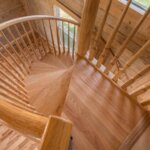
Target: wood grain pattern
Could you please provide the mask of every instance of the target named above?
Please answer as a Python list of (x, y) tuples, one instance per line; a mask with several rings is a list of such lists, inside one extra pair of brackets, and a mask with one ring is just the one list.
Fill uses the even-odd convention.
[[(73, 129), (72, 133), (73, 139), (73, 149), (80, 150), (84, 150), (88, 149), (93, 150), (117, 150), (129, 135), (136, 127), (139, 122), (142, 122), (141, 129), (143, 132), (145, 129), (145, 124), (147, 124), (147, 120), (141, 121), (145, 115), (145, 111), (135, 102), (128, 96), (122, 92), (102, 75), (98, 72), (90, 65), (84, 60), (78, 60), (75, 65), (74, 71), (66, 101), (64, 109), (63, 116), (69, 119), (73, 122)], [(34, 74), (38, 74), (41, 73), (46, 75), (48, 70), (55, 71), (59, 67), (68, 67), (59, 61), (55, 63), (55, 60), (47, 58), (41, 62), (41, 66), (38, 65), (39, 69), (35, 66), (33, 66)], [(49, 105), (41, 105), (50, 99), (45, 97), (38, 102), (35, 107), (46, 115), (50, 114)], [(43, 87), (43, 92), (49, 92)], [(34, 105), (34, 99), (31, 99)], [(49, 65), (53, 63), (53, 67)], [(36, 86), (40, 85), (40, 81)], [(56, 65), (54, 68), (54, 63)], [(137, 138), (140, 136), (138, 134)]]

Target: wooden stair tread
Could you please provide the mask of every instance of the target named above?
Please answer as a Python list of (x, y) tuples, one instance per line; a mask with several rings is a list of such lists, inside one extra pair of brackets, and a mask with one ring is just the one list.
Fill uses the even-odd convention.
[(0, 149), (3, 150), (31, 150), (31, 146), (33, 149), (34, 150), (38, 150), (39, 145), (40, 144), (36, 142), (31, 140), (31, 139), (28, 138), (13, 130), (8, 127), (2, 123), (0, 121)]

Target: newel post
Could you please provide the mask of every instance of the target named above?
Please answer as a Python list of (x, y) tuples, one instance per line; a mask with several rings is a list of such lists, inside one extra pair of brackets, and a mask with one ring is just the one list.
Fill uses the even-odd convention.
[(78, 49), (77, 54), (81, 56), (84, 56), (89, 48), (90, 42), (91, 37), (93, 29), (94, 29), (95, 21), (98, 10), (99, 5), (100, 1), (101, 0), (85, 0), (85, 2), (82, 15), (80, 28), (79, 32)]

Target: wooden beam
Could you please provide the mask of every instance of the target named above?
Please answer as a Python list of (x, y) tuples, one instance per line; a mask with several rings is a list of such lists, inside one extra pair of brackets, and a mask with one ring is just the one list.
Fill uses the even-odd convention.
[(100, 1), (101, 0), (94, 0), (94, 3), (93, 0), (86, 0), (85, 3), (83, 10), (82, 18), (81, 20), (81, 24), (79, 32), (78, 49), (77, 53), (79, 54), (77, 55), (83, 56), (85, 55), (89, 48), (90, 42), (91, 37), (93, 29), (94, 29), (95, 21), (98, 10), (99, 5)]
[(42, 142), (40, 150), (68, 150), (70, 137), (72, 125), (73, 124), (63, 119), (61, 119), (57, 117), (51, 116), (47, 124), (45, 131), (43, 135)]

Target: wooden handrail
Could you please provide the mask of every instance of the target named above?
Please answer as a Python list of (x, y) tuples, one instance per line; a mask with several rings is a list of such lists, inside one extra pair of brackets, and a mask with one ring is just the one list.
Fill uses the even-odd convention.
[(37, 138), (41, 138), (44, 131), (46, 125), (48, 121), (48, 118), (45, 117), (37, 114), (35, 114), (26, 110), (24, 110), (9, 103), (5, 101), (1, 100), (0, 105), (0, 118), (5, 122), (11, 127), (19, 132), (29, 136)]
[(27, 16), (14, 19), (10, 20), (0, 24), (0, 30), (2, 30), (6, 28), (15, 24), (21, 23), (22, 22), (35, 20), (46, 19), (56, 20), (68, 22), (76, 25), (79, 26), (79, 23), (76, 22), (69, 19), (55, 17), (46, 15), (34, 15), (36, 16), (32, 15), (34, 16)]

